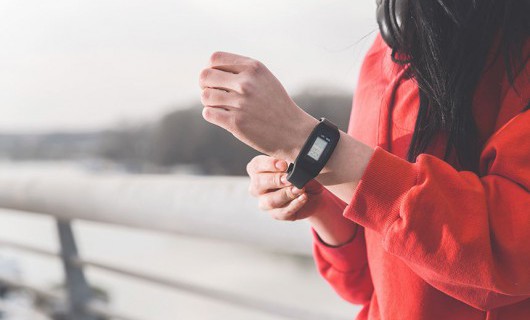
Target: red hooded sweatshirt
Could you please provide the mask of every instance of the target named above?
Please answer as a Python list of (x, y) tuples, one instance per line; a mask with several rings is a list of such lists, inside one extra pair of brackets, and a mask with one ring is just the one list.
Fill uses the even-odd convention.
[[(359, 224), (357, 235), (352, 241), (338, 248), (326, 246), (314, 231), (314, 256), (319, 271), (340, 296), (352, 303), (364, 306), (356, 319), (415, 320), (530, 320), (530, 111), (524, 111), (530, 100), (530, 63), (526, 64), (525, 70), (517, 76), (514, 88), (508, 82), (502, 57), (498, 58), (484, 73), (475, 97), (473, 109), (480, 136), (481, 152), (479, 174), (455, 169), (455, 161), (443, 161), (443, 143), (439, 140), (413, 164), (405, 160), (418, 112), (419, 94), (414, 80), (407, 77), (406, 66), (397, 65), (391, 61), (391, 50), (379, 35), (364, 60), (347, 133), (362, 142), (376, 149), (350, 204), (343, 203), (343, 216)], [(529, 57), (530, 43), (526, 47), (523, 57)]]

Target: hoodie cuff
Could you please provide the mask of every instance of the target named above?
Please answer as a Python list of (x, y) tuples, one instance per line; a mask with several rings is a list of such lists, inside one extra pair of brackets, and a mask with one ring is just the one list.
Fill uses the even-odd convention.
[(418, 172), (415, 164), (409, 162), (390, 153), (379, 147), (376, 147), (351, 201), (346, 207), (343, 213), (345, 217), (359, 224), (364, 227), (377, 231), (384, 235), (388, 229), (396, 220), (400, 219), (400, 208), (404, 198), (410, 189), (416, 185), (417, 181)]
[(359, 257), (366, 257), (366, 248), (363, 234), (364, 230), (361, 226), (358, 226), (355, 236), (347, 243), (337, 247), (329, 246), (322, 241), (316, 231), (312, 227), (311, 229), (313, 236), (313, 241), (314, 245), (313, 248), (315, 257), (322, 259), (331, 265), (335, 269), (341, 272), (350, 272), (363, 269), (366, 263), (366, 258), (359, 262)]

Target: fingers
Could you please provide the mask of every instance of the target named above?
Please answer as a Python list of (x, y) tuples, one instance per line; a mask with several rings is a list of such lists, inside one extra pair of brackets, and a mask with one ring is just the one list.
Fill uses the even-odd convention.
[(209, 68), (202, 70), (202, 71), (199, 77), (199, 84), (202, 89), (209, 88), (214, 88), (223, 90), (228, 91), (237, 91), (239, 85), (237, 80), (237, 76), (231, 73), (223, 71)]
[(259, 196), (273, 190), (284, 188), (292, 184), (286, 180), (286, 174), (282, 172), (272, 173), (267, 172), (263, 173), (256, 174), (252, 177), (249, 190), (252, 196)]
[(288, 165), (286, 161), (274, 158), (269, 156), (264, 155), (260, 155), (255, 157), (248, 163), (247, 168), (247, 173), (252, 176), (254, 174), (264, 172), (286, 172)]
[(225, 127), (227, 123), (229, 123), (231, 117), (230, 116), (230, 111), (224, 108), (218, 107), (204, 107), (202, 111), (202, 115), (205, 120), (213, 124), (221, 127)]
[(251, 179), (249, 189), (250, 195), (257, 197), (270, 191), (280, 189), (291, 185), (291, 183), (287, 181), (286, 171), (288, 166), (286, 161), (263, 155), (259, 155), (252, 159), (247, 166), (247, 171)]
[(269, 211), (269, 213), (273, 218), (277, 220), (288, 221), (295, 221), (300, 219), (303, 217), (298, 217), (298, 214), (307, 202), (309, 197), (304, 193), (292, 201), (284, 207), (275, 209)]
[(222, 90), (210, 88), (206, 88), (202, 90), (201, 99), (201, 103), (205, 106), (226, 106), (237, 107), (234, 102), (236, 93), (229, 91)]
[(221, 70), (234, 73), (239, 73), (245, 69), (248, 64), (252, 63), (253, 59), (243, 56), (226, 52), (216, 52), (211, 55), (210, 60), (210, 67)]
[(271, 192), (265, 193), (259, 197), (259, 209), (267, 211), (272, 210), (284, 207), (294, 200), (299, 198), (305, 191), (299, 189), (295, 187), (284, 187), (284, 188)]
[(251, 177), (250, 193), (254, 196), (259, 197), (259, 201), (258, 205), (260, 209), (266, 211), (275, 219), (293, 221), (303, 218), (304, 217), (297, 217), (297, 213), (301, 210), (308, 200), (308, 196), (304, 189), (301, 190), (291, 185), (286, 179), (286, 172), (288, 165), (286, 161), (277, 159), (264, 155), (260, 155), (252, 159), (247, 166), (247, 171)]

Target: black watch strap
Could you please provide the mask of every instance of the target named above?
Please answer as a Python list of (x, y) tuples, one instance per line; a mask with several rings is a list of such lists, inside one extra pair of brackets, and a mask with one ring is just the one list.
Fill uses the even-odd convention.
[[(287, 173), (287, 180), (300, 189), (304, 187), (307, 183), (318, 175), (331, 156), (337, 144), (340, 137), (340, 133), (336, 125), (324, 118), (321, 118), (319, 123), (313, 130), (306, 141), (295, 161), (288, 166)], [(325, 147), (320, 149), (318, 159), (313, 158), (309, 154), (315, 155), (310, 152), (316, 144), (317, 139), (321, 140), (321, 143), (325, 143)]]
[(304, 168), (300, 167), (296, 167), (296, 162), (292, 163), (290, 163), (288, 168), (287, 171), (288, 175), (287, 176), (287, 180), (293, 184), (295, 186), (300, 189), (311, 180), (314, 178), (311, 174), (307, 172)]

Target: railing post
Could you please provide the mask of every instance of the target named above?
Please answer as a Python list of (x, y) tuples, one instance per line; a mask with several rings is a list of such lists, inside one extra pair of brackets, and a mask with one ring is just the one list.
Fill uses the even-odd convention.
[(92, 301), (93, 295), (92, 291), (88, 284), (82, 267), (75, 264), (74, 259), (78, 258), (78, 252), (70, 221), (57, 220), (57, 224), (61, 250), (61, 257), (65, 273), (66, 306), (67, 318), (70, 320), (96, 320), (96, 317), (86, 313), (86, 306)]

